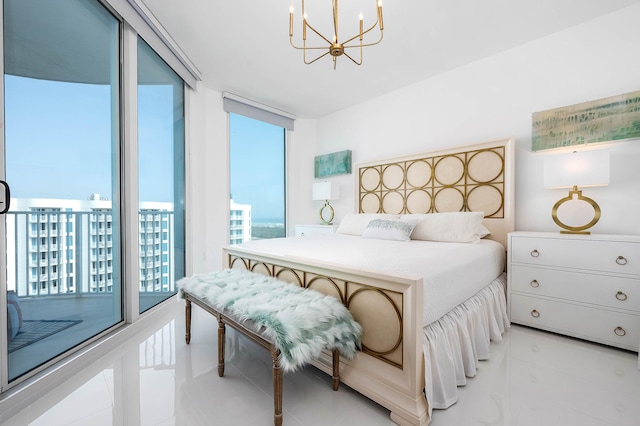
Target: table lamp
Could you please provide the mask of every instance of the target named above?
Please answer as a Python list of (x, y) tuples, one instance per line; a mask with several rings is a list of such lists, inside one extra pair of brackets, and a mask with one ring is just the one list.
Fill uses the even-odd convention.
[[(552, 209), (552, 217), (555, 223), (562, 228), (561, 233), (584, 234), (591, 234), (587, 230), (595, 225), (601, 217), (601, 207), (592, 199), (583, 195), (577, 187), (606, 186), (609, 182), (609, 168), (610, 158), (609, 151), (599, 150), (579, 151), (545, 157), (543, 166), (544, 184), (545, 188), (571, 188), (567, 196), (557, 201)], [(558, 217), (558, 210), (561, 205), (575, 199), (585, 202), (592, 206), (594, 210), (594, 216), (589, 222), (583, 225), (571, 226), (564, 224)]]
[(334, 217), (334, 208), (330, 205), (329, 200), (339, 199), (339, 185), (332, 182), (318, 182), (313, 184), (312, 193), (312, 199), (315, 201), (324, 200), (325, 202), (319, 213), (321, 223), (328, 225), (331, 225)]

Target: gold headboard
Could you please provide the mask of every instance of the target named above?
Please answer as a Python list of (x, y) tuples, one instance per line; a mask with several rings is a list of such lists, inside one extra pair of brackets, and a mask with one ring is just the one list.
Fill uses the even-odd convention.
[(514, 230), (514, 176), (513, 171), (514, 155), (513, 138), (480, 144), (460, 147), (378, 162), (357, 165), (356, 186), (358, 188), (357, 209), (359, 213), (381, 213), (400, 214), (463, 211), (482, 211), (485, 215), (484, 225), (492, 232), (490, 238), (506, 245), (506, 234)]

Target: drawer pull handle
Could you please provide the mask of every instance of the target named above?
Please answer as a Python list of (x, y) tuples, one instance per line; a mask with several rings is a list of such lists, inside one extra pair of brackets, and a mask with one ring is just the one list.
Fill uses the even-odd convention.
[(530, 255), (535, 258), (539, 257), (539, 253), (540, 254), (538, 250), (536, 249), (535, 249), (530, 252)]
[(629, 262), (628, 261), (624, 256), (618, 256), (616, 260), (616, 263), (619, 265), (625, 265)]
[(540, 287), (539, 286), (539, 282), (535, 279), (530, 282), (531, 287), (536, 288)]
[(535, 318), (539, 318), (540, 317), (540, 313), (536, 310), (535, 309), (531, 311), (531, 316)]
[(628, 296), (623, 292), (622, 291), (618, 291), (615, 296), (617, 300), (623, 301), (627, 300)]
[(621, 327), (619, 326), (614, 329), (614, 332), (616, 335), (621, 337), (626, 335), (626, 331)]

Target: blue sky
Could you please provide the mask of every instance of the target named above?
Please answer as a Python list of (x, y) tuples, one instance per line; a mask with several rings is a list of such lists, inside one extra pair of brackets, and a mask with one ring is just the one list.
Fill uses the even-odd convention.
[(108, 86), (56, 82), (5, 75), (5, 90), (6, 180), (10, 184), (13, 198), (44, 198), (85, 199), (94, 191), (111, 196), (111, 147), (110, 96)]
[[(93, 192), (112, 199), (112, 150), (111, 95), (109, 86), (48, 81), (5, 75), (6, 153), (6, 180), (10, 184), (13, 198), (42, 198), (87, 199)], [(283, 128), (235, 114), (230, 114), (231, 142), (231, 192), (236, 203), (252, 205), (253, 222), (284, 222), (284, 132)], [(173, 197), (172, 151), (173, 137), (173, 95), (171, 86), (144, 86), (139, 89), (139, 161), (142, 178), (139, 189), (141, 201), (171, 201)]]
[(252, 217), (254, 222), (275, 222), (284, 223), (285, 192), (284, 179), (285, 144), (284, 139), (285, 130), (283, 128), (239, 115), (230, 113), (230, 171), (231, 193), (235, 202), (239, 204), (252, 204)]
[[(112, 199), (112, 135), (118, 131), (112, 129), (110, 87), (103, 85), (80, 84), (5, 76), (5, 93), (7, 180), (11, 186), (12, 196), (19, 198), (44, 198), (85, 199), (93, 192)], [(173, 104), (171, 86), (146, 86), (139, 89), (139, 161), (142, 177), (139, 188), (141, 201), (171, 201), (173, 197), (172, 174), (166, 170), (172, 170)]]

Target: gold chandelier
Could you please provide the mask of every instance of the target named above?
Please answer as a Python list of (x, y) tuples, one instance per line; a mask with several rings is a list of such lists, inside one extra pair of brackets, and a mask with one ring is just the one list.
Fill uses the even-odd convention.
[[(324, 36), (309, 24), (305, 10), (305, 1), (301, 0), (302, 10), (302, 46), (296, 46), (293, 41), (293, 33), (294, 11), (293, 6), (290, 7), (289, 32), (291, 46), (303, 51), (304, 64), (311, 64), (322, 58), (328, 54), (332, 56), (334, 69), (336, 69), (336, 62), (338, 57), (344, 55), (357, 65), (362, 65), (362, 48), (379, 44), (383, 38), (383, 27), (382, 4), (382, 0), (374, 0), (377, 18), (375, 23), (364, 31), (363, 14), (359, 15), (359, 33), (344, 41), (340, 42), (338, 27), (338, 0), (332, 0), (333, 14), (333, 23), (334, 33), (332, 37), (328, 38)], [(307, 46), (307, 27), (328, 44), (320, 46)], [(372, 43), (363, 43), (363, 36), (377, 27), (379, 27), (380, 36), (378, 40)], [(307, 58), (307, 50), (328, 50), (310, 61)], [(346, 52), (347, 49), (359, 49), (359, 58), (358, 61)]]

